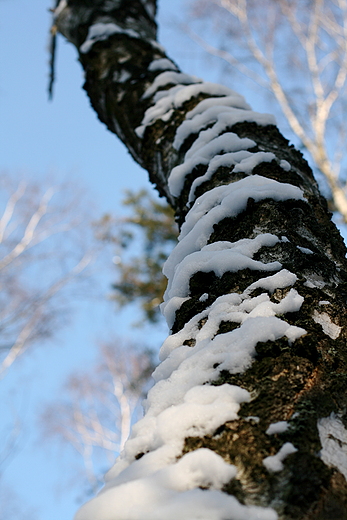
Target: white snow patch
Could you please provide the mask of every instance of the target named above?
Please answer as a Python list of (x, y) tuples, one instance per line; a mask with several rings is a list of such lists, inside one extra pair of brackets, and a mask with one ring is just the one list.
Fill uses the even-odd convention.
[(307, 254), (314, 254), (312, 250), (310, 249), (299, 246), (296, 246), (298, 250), (299, 249), (302, 253)]
[(160, 304), (160, 308), (162, 313), (165, 317), (167, 321), (169, 328), (170, 326), (170, 329), (174, 322), (176, 311), (181, 307), (184, 302), (190, 299), (189, 295), (185, 297), (175, 296), (171, 296), (169, 300), (164, 302)]
[(246, 289), (245, 293), (250, 293), (254, 290), (259, 287), (263, 288), (267, 290), (272, 294), (276, 289), (282, 289), (294, 285), (297, 280), (297, 276), (289, 271), (284, 269), (273, 275), (267, 277), (261, 278), (252, 284)]
[[(269, 318), (275, 317), (276, 313), (282, 314), (286, 312), (295, 312), (300, 310), (303, 300), (301, 296), (294, 290), (290, 291), (280, 303), (276, 304), (270, 301), (269, 295), (265, 293), (250, 299), (247, 288), (243, 294), (232, 293), (217, 298), (211, 306), (200, 313), (189, 321), (181, 331), (168, 337), (161, 348), (160, 353), (160, 360), (164, 360), (176, 349), (182, 346), (185, 338), (194, 338), (196, 342), (200, 342), (213, 339), (217, 333), (221, 321), (229, 321), (242, 324), (250, 319)], [(285, 327), (285, 334), (292, 341), (304, 334), (306, 330), (295, 327), (291, 329), (287, 329), (288, 323)], [(169, 372), (161, 373), (163, 377), (168, 377)], [(203, 326), (199, 325), (203, 319), (205, 323)], [(267, 327), (265, 319), (262, 326)], [(165, 369), (161, 365), (161, 371)]]
[[(150, 478), (154, 473), (167, 467), (175, 464), (182, 451), (184, 440), (186, 436), (201, 436), (212, 434), (221, 424), (238, 418), (237, 413), (242, 402), (249, 401), (250, 397), (247, 391), (236, 386), (229, 385), (213, 386), (200, 384), (204, 381), (205, 371), (200, 372), (197, 367), (193, 374), (188, 374), (190, 359), (189, 358), (171, 375), (170, 379), (161, 380), (149, 391), (147, 402), (147, 413), (134, 427), (132, 434), (115, 465), (105, 476), (109, 486), (116, 486), (145, 477)], [(145, 453), (139, 460), (134, 460), (139, 453)]]
[[(235, 152), (240, 154), (244, 157), (247, 148), (251, 148), (255, 145), (254, 141), (247, 138), (239, 138), (235, 133), (227, 132), (208, 141), (200, 147), (196, 147), (194, 153), (189, 155), (187, 151), (186, 158), (183, 163), (173, 168), (169, 176), (168, 183), (170, 193), (174, 196), (179, 196), (184, 184), (186, 176), (198, 165), (207, 165), (211, 162), (211, 167), (203, 178), (199, 178), (201, 183), (211, 177), (217, 166), (216, 162), (217, 160), (220, 166), (223, 161), (227, 163), (237, 159)], [(228, 156), (222, 159), (220, 154), (224, 154)], [(194, 191), (197, 184), (195, 182)], [(189, 201), (193, 198), (190, 196)]]
[(330, 305), (330, 302), (329, 301), (321, 300), (323, 301), (319, 301), (319, 305)]
[(183, 171), (182, 176), (185, 177), (187, 173), (191, 172), (194, 166), (201, 164), (209, 165), (205, 174), (195, 179), (191, 186), (188, 202), (193, 202), (196, 188), (204, 182), (210, 180), (212, 176), (219, 167), (230, 167), (230, 174), (232, 171), (232, 167), (253, 154), (250, 151), (242, 150), (236, 152), (230, 152), (213, 156), (208, 162), (207, 158), (203, 157), (199, 154), (193, 162), (192, 160), (192, 165), (188, 166), (189, 160), (180, 165)]
[(292, 443), (288, 442), (284, 444), (276, 455), (267, 457), (262, 460), (263, 464), (269, 472), (278, 472), (282, 471), (284, 467), (283, 462), (287, 456), (296, 452), (297, 450)]
[[(184, 298), (189, 296), (189, 281), (193, 274), (197, 272), (213, 272), (220, 277), (226, 272), (234, 272), (248, 268), (253, 270), (266, 271), (278, 271), (283, 266), (278, 262), (270, 262), (266, 264), (260, 261), (253, 260), (253, 256), (262, 246), (272, 247), (280, 240), (275, 235), (267, 234), (262, 234), (253, 239), (243, 239), (234, 243), (226, 242), (217, 242), (203, 246), (200, 251), (195, 251), (184, 256), (182, 260), (175, 265), (173, 275), (169, 278), (167, 288), (164, 297), (164, 302), (161, 308), (170, 326), (173, 323), (172, 308), (169, 317), (166, 307), (167, 301), (174, 297)], [(166, 267), (164, 273), (167, 274)]]
[(203, 302), (207, 300), (208, 298), (208, 293), (205, 293), (201, 295), (199, 299), (200, 302)]
[[(230, 216), (235, 216), (241, 212), (246, 206), (249, 196), (257, 202), (266, 198), (271, 198), (277, 201), (281, 201), (290, 199), (305, 200), (301, 189), (286, 183), (282, 183), (258, 175), (254, 175), (224, 186), (217, 187), (204, 194), (196, 200), (193, 206), (188, 213), (184, 224), (183, 224), (179, 240), (182, 241), (199, 221), (213, 211), (217, 211), (217, 208), (231, 205), (231, 210), (222, 212), (221, 219)], [(220, 220), (219, 218), (215, 223)], [(237, 202), (241, 200), (241, 203)]]
[[(199, 83), (192, 81), (193, 84), (184, 85), (180, 84), (165, 90), (161, 90), (155, 93), (153, 100), (154, 105), (150, 106), (146, 111), (140, 126), (136, 128), (135, 133), (141, 138), (143, 137), (146, 127), (152, 124), (157, 120), (167, 116), (168, 112), (172, 111), (173, 108), (179, 108), (187, 101), (203, 93), (218, 96), (222, 96), (225, 100), (230, 94), (234, 95), (235, 93), (228, 88), (217, 84), (207, 82)], [(241, 101), (238, 102), (241, 106)], [(243, 99), (241, 96), (238, 97)]]
[(260, 422), (260, 418), (256, 416), (247, 416), (246, 418), (245, 416), (245, 421), (249, 422), (253, 422), (258, 423)]
[(150, 64), (148, 68), (149, 71), (167, 70), (171, 70), (176, 71), (178, 70), (176, 65), (170, 60), (166, 58), (158, 58), (160, 59), (153, 60)]
[[(216, 315), (215, 328), (214, 334), (218, 333), (217, 332), (220, 321), (233, 321), (241, 323), (249, 317), (264, 316), (274, 316), (277, 314), (282, 314), (288, 312), (295, 312), (299, 310), (303, 302), (303, 297), (298, 294), (296, 290), (292, 289), (289, 292), (279, 303), (274, 303), (270, 301), (270, 297), (265, 293), (254, 298), (249, 298), (249, 288), (247, 288), (241, 297), (240, 301), (235, 302), (233, 298), (226, 298), (224, 303), (223, 297), (218, 298), (209, 310), (210, 327), (213, 319)], [(173, 325), (175, 314), (182, 304), (183, 299), (173, 295), (166, 306), (163, 305), (163, 313), (167, 320), (169, 328)], [(187, 282), (181, 278), (182, 282), (186, 284), (182, 289), (187, 289)], [(253, 264), (249, 263), (249, 268), (252, 269)], [(263, 266), (257, 265), (257, 269)], [(239, 262), (240, 258), (234, 259)], [(230, 262), (229, 267), (233, 260), (229, 260)], [(264, 264), (266, 267), (270, 264)], [(181, 273), (177, 275), (180, 277)]]
[(165, 263), (163, 270), (169, 281), (168, 289), (170, 289), (175, 269), (185, 257), (206, 245), (215, 225), (225, 217), (234, 217), (246, 208), (248, 199), (252, 197), (256, 202), (268, 198), (276, 200), (283, 200), (294, 199), (305, 200), (302, 191), (298, 188), (289, 184), (282, 183), (256, 175), (254, 175), (230, 184), (214, 188), (197, 199), (187, 215), (186, 220), (182, 227), (178, 243)]
[(253, 169), (258, 165), (265, 162), (271, 162), (277, 158), (273, 153), (267, 152), (257, 152), (244, 159), (238, 164), (234, 168), (234, 173), (241, 172), (248, 174), (252, 173)]
[(166, 52), (166, 49), (160, 44), (155, 40), (147, 40), (152, 46), (161, 52), (164, 53)]
[(314, 321), (322, 327), (324, 333), (330, 337), (334, 340), (338, 338), (341, 332), (342, 328), (332, 322), (330, 317), (326, 312), (320, 313), (316, 310), (315, 309), (313, 316), (312, 316)]
[[(183, 136), (194, 130), (201, 130), (201, 125), (207, 125), (206, 118), (212, 118), (211, 122), (216, 120), (215, 131), (215, 136), (218, 136), (218, 129), (223, 129), (227, 124), (222, 114), (217, 115), (228, 110), (232, 112), (232, 116), (226, 114), (230, 124), (242, 121), (254, 121), (262, 125), (275, 124), (274, 118), (268, 114), (259, 114), (252, 111), (242, 96), (228, 88), (214, 83), (204, 82), (197, 78), (173, 71), (170, 66), (171, 72), (166, 70), (156, 78), (143, 97), (146, 98), (156, 93), (154, 97), (154, 105), (148, 108), (142, 121), (136, 132), (139, 137), (143, 137), (146, 126), (153, 124), (155, 120), (160, 119), (172, 108), (177, 108), (190, 99), (203, 93), (219, 97), (212, 97), (202, 101), (191, 111), (187, 114), (186, 119), (178, 129), (179, 134)], [(171, 83), (177, 85), (166, 90), (157, 91), (158, 89)], [(195, 122), (189, 122), (192, 118)]]
[[(212, 138), (216, 137), (227, 128), (239, 122), (243, 122), (247, 121), (256, 123), (263, 126), (275, 124), (273, 116), (268, 114), (258, 113), (251, 110), (240, 109), (233, 106), (226, 106), (222, 104), (212, 106), (201, 113), (195, 115), (190, 119), (184, 120), (178, 128), (173, 145), (178, 150), (187, 137), (193, 133), (203, 133), (202, 139), (206, 142)], [(214, 126), (209, 129), (204, 131), (201, 129), (214, 122)], [(219, 98), (223, 101), (224, 98)]]
[(280, 162), (280, 166), (283, 170), (288, 171), (290, 171), (291, 167), (291, 165), (288, 161), (284, 160), (281, 160)]
[(273, 423), (269, 426), (265, 433), (268, 435), (272, 435), (285, 432), (288, 429), (289, 425), (287, 421), (278, 421), (280, 422)]
[(184, 491), (202, 486), (212, 489), (220, 489), (228, 482), (236, 476), (237, 470), (235, 466), (228, 464), (218, 455), (207, 448), (202, 448), (195, 451), (185, 454), (172, 468), (168, 469), (162, 470), (162, 477), (166, 477), (167, 483), (169, 486), (179, 491)]
[[(274, 154), (266, 152), (258, 152), (254, 153), (244, 150), (245, 149), (235, 152), (228, 152), (221, 155), (213, 155), (210, 160), (202, 154), (200, 149), (194, 158), (186, 161), (182, 164), (172, 170), (170, 176), (174, 177), (177, 173), (182, 179), (178, 188), (182, 189), (182, 182), (187, 174), (191, 172), (193, 168), (199, 164), (203, 165), (208, 164), (208, 168), (205, 174), (195, 179), (192, 184), (189, 195), (189, 202), (193, 202), (196, 188), (204, 182), (210, 180), (212, 176), (219, 167), (230, 167), (230, 173), (234, 173), (240, 171), (249, 174), (253, 171), (254, 167), (263, 162), (270, 162), (276, 159)], [(255, 145), (252, 140), (250, 143), (246, 142), (245, 148), (249, 148)]]
[[(261, 114), (248, 110), (220, 105), (213, 105), (202, 113), (198, 113), (191, 119), (184, 120), (178, 128), (176, 134), (173, 145), (178, 151), (187, 138), (192, 134), (197, 134), (199, 135), (185, 155), (184, 161), (179, 170), (176, 167), (171, 173), (169, 179), (169, 187), (171, 194), (177, 197), (182, 189), (184, 182), (185, 175), (189, 172), (185, 163), (191, 159), (204, 155), (201, 151), (214, 146), (214, 156), (222, 152), (227, 153), (246, 149), (255, 146), (255, 142), (247, 138), (240, 139), (236, 134), (227, 131), (230, 126), (239, 122), (251, 121), (261, 125), (275, 124), (268, 114)], [(268, 160), (271, 155), (271, 160), (276, 156), (262, 152), (258, 153), (263, 154), (263, 160)], [(249, 173), (253, 162), (249, 161), (243, 165)], [(236, 148), (233, 142), (245, 142), (245, 146)], [(211, 128), (203, 129), (212, 124), (214, 123)], [(254, 164), (258, 164), (257, 159), (254, 159)]]
[(196, 107), (190, 111), (186, 114), (186, 120), (192, 119), (196, 116), (203, 113), (208, 109), (214, 106), (226, 106), (240, 109), (251, 110), (251, 108), (246, 102), (243, 96), (230, 89), (228, 92), (223, 92), (225, 95), (217, 97), (210, 97), (199, 102)]
[(193, 520), (278, 520), (277, 513), (271, 508), (264, 508), (256, 506), (247, 506), (240, 504), (236, 498), (217, 490), (210, 490), (194, 489), (183, 492), (170, 489), (161, 484), (161, 475), (159, 471), (151, 481), (142, 479), (137, 482), (115, 488), (107, 489), (90, 502), (83, 506), (74, 519), (76, 520), (175, 520), (179, 518)]
[(141, 98), (144, 99), (151, 97), (157, 90), (169, 84), (179, 85), (197, 83), (201, 83), (202, 80), (194, 76), (179, 72), (173, 71), (165, 71), (160, 74), (156, 77), (151, 85), (145, 92)]
[(317, 425), (322, 448), (320, 456), (324, 463), (328, 466), (337, 468), (344, 476), (347, 481), (347, 431), (342, 422), (333, 412), (329, 417), (319, 419)]
[(114, 82), (123, 83), (127, 81), (131, 76), (130, 72), (127, 71), (123, 69), (119, 72), (115, 72), (113, 76), (113, 80)]
[(139, 38), (138, 33), (130, 29), (124, 29), (117, 25), (113, 23), (102, 23), (100, 22), (90, 26), (87, 37), (85, 41), (80, 47), (80, 53), (88, 53), (94, 44), (98, 41), (106, 40), (112, 35), (117, 33), (121, 34), (125, 34), (131, 37), (135, 38)]

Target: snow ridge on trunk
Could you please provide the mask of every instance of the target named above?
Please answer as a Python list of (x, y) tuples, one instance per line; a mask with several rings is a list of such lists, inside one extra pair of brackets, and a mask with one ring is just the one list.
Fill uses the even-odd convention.
[[(176, 520), (182, 511), (189, 512), (189, 518), (229, 520), (276, 520), (277, 515), (274, 509), (240, 504), (235, 498), (221, 492), (224, 485), (237, 476), (237, 467), (226, 463), (220, 456), (203, 447), (182, 456), (185, 437), (212, 435), (227, 421), (237, 421), (240, 404), (251, 400), (250, 393), (238, 386), (225, 385), (209, 386), (211, 382), (218, 380), (223, 369), (231, 373), (241, 373), (250, 366), (256, 353), (255, 347), (259, 342), (274, 341), (286, 337), (289, 345), (307, 332), (303, 329), (289, 324), (276, 316), (300, 310), (303, 299), (294, 288), (278, 303), (271, 302), (270, 295), (277, 290), (291, 287), (297, 276), (283, 268), (279, 261), (265, 263), (252, 258), (261, 248), (275, 246), (282, 238), (266, 233), (254, 233), (254, 237), (233, 242), (221, 241), (208, 243), (215, 225), (226, 217), (234, 217), (244, 210), (250, 197), (255, 201), (271, 198), (278, 201), (292, 199), (305, 200), (302, 190), (295, 186), (252, 174), (253, 168), (263, 162), (277, 161), (274, 153), (248, 152), (256, 143), (249, 139), (241, 139), (234, 133), (225, 131), (234, 124), (246, 121), (264, 125), (273, 124), (273, 117), (252, 112), (239, 95), (216, 85), (203, 83), (184, 85), (179, 81), (190, 82), (196, 79), (180, 73), (165, 71), (158, 75), (143, 97), (153, 97), (154, 104), (147, 109), (141, 125), (135, 131), (141, 139), (147, 126), (169, 118), (173, 110), (201, 92), (208, 93), (212, 98), (201, 101), (177, 129), (174, 144), (177, 149), (194, 133), (198, 136), (185, 154), (184, 162), (172, 170), (168, 180), (171, 194), (178, 198), (186, 177), (197, 164), (204, 163), (211, 174), (203, 174), (201, 182), (213, 175), (212, 166), (218, 159), (222, 165), (245, 175), (240, 180), (214, 188), (197, 198), (187, 214), (177, 246), (168, 259), (164, 271), (168, 278), (168, 286), (163, 311), (171, 328), (181, 303), (189, 300), (189, 280), (196, 272), (213, 272), (220, 277), (225, 273), (249, 268), (266, 274), (258, 283), (252, 283), (241, 293), (232, 293), (218, 298), (205, 310), (192, 318), (181, 331), (170, 336), (163, 345), (161, 352), (162, 363), (153, 374), (156, 384), (150, 391), (146, 403), (145, 417), (135, 425), (130, 439), (115, 465), (106, 476), (106, 485), (101, 494), (78, 513), (76, 520), (110, 520), (121, 519), (134, 520), (157, 519)], [(231, 321), (240, 325), (233, 331), (217, 335), (221, 321)], [(270, 471), (275, 471), (268, 461), (277, 456), (264, 458), (264, 466)], [(264, 287), (266, 291), (252, 298), (252, 291)], [(173, 83), (177, 85), (167, 90), (157, 90)], [(276, 471), (283, 469), (283, 462), (278, 462)], [(156, 69), (156, 62), (151, 62), (149, 69)], [(194, 347), (184, 344), (188, 340), (194, 343)], [(293, 446), (286, 456), (297, 451)], [(288, 172), (288, 163), (283, 167)]]
[[(345, 248), (332, 223), (307, 164), (279, 133), (272, 116), (253, 112), (240, 94), (181, 72), (155, 41), (155, 24), (150, 15), (153, 2), (99, 0), (97, 8), (68, 5), (60, 9), (61, 31), (77, 46), (86, 74), (86, 89), (101, 120), (123, 140), (136, 160), (148, 169), (151, 179), (176, 210), (181, 227), (179, 242), (163, 267), (169, 283), (162, 309), (172, 333), (161, 348), (161, 363), (153, 374), (155, 382), (145, 403), (145, 416), (135, 427), (114, 467), (107, 473), (105, 489), (77, 513), (76, 520), (210, 520), (328, 519), (332, 507), (341, 520), (347, 505), (347, 489), (344, 466), (337, 461), (345, 456), (343, 420), (346, 408), (346, 278)], [(329, 442), (329, 429), (339, 430), (336, 442)]]

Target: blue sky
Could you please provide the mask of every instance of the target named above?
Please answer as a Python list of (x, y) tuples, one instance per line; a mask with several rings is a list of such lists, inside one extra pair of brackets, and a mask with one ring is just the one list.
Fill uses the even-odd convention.
[[(49, 0), (0, 0), (0, 169), (13, 177), (24, 175), (29, 181), (53, 177), (56, 182), (71, 180), (85, 188), (87, 198), (91, 200), (96, 214), (107, 212), (118, 213), (125, 188), (137, 189), (148, 185), (146, 172), (135, 164), (123, 145), (98, 121), (81, 86), (83, 82), (82, 72), (77, 60), (75, 50), (62, 39), (58, 41), (57, 77), (53, 102), (47, 100), (48, 64), (47, 46), (50, 22)], [(75, 370), (89, 367), (95, 358), (95, 345), (98, 339), (111, 334), (140, 338), (149, 331), (130, 330), (134, 312), (115, 313), (111, 305), (101, 299), (77, 304), (74, 317), (69, 326), (57, 333), (55, 342), (37, 348), (14, 364), (11, 370), (0, 385), (1, 404), (0, 438), (3, 442), (17, 417), (21, 422), (21, 433), (15, 455), (6, 468), (0, 485), (13, 490), (21, 507), (36, 510), (38, 520), (71, 520), (76, 510), (76, 489), (70, 482), (71, 475), (67, 471), (69, 461), (55, 448), (42, 444), (37, 433), (37, 418), (44, 405), (59, 397), (61, 386), (67, 375)], [(111, 273), (102, 273), (99, 280), (101, 292), (107, 293), (108, 286), (112, 279)], [(156, 348), (163, 335), (163, 329), (157, 335), (151, 331), (151, 342)]]

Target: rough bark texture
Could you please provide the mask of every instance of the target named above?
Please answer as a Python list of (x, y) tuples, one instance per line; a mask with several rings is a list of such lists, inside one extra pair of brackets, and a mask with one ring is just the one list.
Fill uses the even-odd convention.
[[(267, 291), (271, 302), (280, 304), (293, 288), (304, 300), (299, 309), (279, 316), (289, 324), (303, 329), (307, 332), (290, 343), (286, 337), (256, 342), (254, 362), (244, 371), (220, 370), (218, 377), (206, 382), (215, 386), (230, 384), (246, 389), (253, 398), (241, 405), (237, 420), (228, 421), (210, 435), (186, 437), (181, 455), (203, 447), (212, 450), (238, 469), (237, 477), (224, 485), (223, 492), (235, 496), (241, 504), (273, 508), (282, 520), (347, 520), (347, 482), (338, 465), (320, 457), (323, 442), (317, 426), (320, 420), (330, 418), (340, 423), (342, 433), (339, 438), (330, 437), (340, 449), (341, 460), (347, 457), (346, 442), (347, 377), (346, 250), (340, 235), (330, 220), (325, 200), (321, 197), (311, 171), (303, 156), (291, 146), (274, 125), (232, 120), (219, 134), (232, 133), (255, 142), (246, 148), (250, 153), (271, 152), (275, 157), (271, 162), (257, 162), (251, 174), (300, 187), (305, 199), (274, 200), (270, 196), (256, 201), (251, 195), (241, 212), (217, 221), (206, 243), (226, 242), (231, 243), (269, 233), (280, 239), (273, 245), (260, 247), (252, 258), (265, 264), (276, 261), (297, 277), (293, 284)], [(85, 88), (101, 121), (125, 143), (135, 160), (148, 170), (150, 179), (175, 209), (178, 223), (182, 225), (195, 199), (216, 187), (246, 179), (250, 172), (220, 166), (191, 192), (193, 181), (206, 173), (208, 165), (202, 161), (191, 168), (179, 193), (172, 194), (167, 181), (172, 169), (184, 162), (186, 153), (197, 139), (201, 130), (189, 133), (178, 147), (173, 146), (175, 135), (188, 112), (210, 96), (206, 88), (173, 107), (166, 117), (148, 119), (141, 132), (135, 130), (142, 125), (147, 111), (154, 104), (153, 94), (175, 86), (175, 79), (150, 90), (156, 78), (163, 74), (163, 70), (149, 67), (152, 62), (166, 57), (164, 50), (156, 43), (156, 24), (154, 20), (155, 3), (136, 0), (69, 1), (58, 5), (56, 21), (59, 31), (79, 50), (79, 58), (86, 75)], [(194, 271), (190, 279), (188, 296), (176, 310), (171, 333), (178, 334), (197, 315), (208, 310), (219, 297), (229, 294), (241, 294), (255, 282), (269, 275), (268, 271), (246, 268), (217, 274), (214, 270)], [(264, 458), (275, 455), (287, 441), (297, 449), (286, 458), (280, 471), (268, 471), (263, 462)], [(117, 33), (114, 28), (91, 41), (89, 27), (99, 24), (118, 24)], [(226, 334), (238, 328), (241, 322), (221, 319), (217, 334)], [(268, 425), (286, 420), (291, 426), (281, 433), (267, 434)], [(197, 339), (187, 333), (181, 344), (194, 348)], [(259, 286), (250, 292), (254, 298), (265, 291)], [(200, 330), (209, 318), (207, 313), (198, 323)], [(189, 85), (189, 79), (182, 76), (179, 83)], [(144, 455), (140, 451), (134, 459), (139, 459)], [(212, 128), (212, 121), (202, 128)]]

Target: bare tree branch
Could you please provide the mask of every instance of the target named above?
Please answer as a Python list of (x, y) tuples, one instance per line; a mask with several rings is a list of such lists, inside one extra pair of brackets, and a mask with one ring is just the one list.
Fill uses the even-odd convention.
[[(233, 51), (216, 49), (199, 36), (194, 34), (193, 39), (208, 52), (228, 62), (243, 74), (252, 79), (259, 85), (271, 89), (293, 133), (297, 136), (309, 153), (316, 168), (325, 176), (331, 191), (335, 207), (347, 223), (347, 206), (346, 191), (339, 176), (346, 157), (345, 127), (332, 118), (332, 111), (338, 101), (339, 107), (345, 98), (347, 74), (347, 28), (346, 24), (347, 6), (345, 0), (339, 0), (335, 3), (330, 0), (316, 0), (309, 2), (281, 0), (277, 2), (270, 0), (263, 1), (259, 5), (250, 0), (216, 0), (216, 12), (221, 8), (240, 24), (239, 45), (232, 44)], [(287, 77), (279, 67), (283, 55), (294, 63), (299, 61), (301, 69), (305, 70), (305, 80), (311, 83), (311, 102), (308, 95), (303, 101), (304, 111), (298, 111), (298, 96), (291, 96), (291, 87)], [(249, 66), (245, 67), (237, 56), (240, 48), (244, 51), (246, 45), (253, 62), (259, 64), (266, 76), (266, 81)], [(266, 32), (264, 34), (258, 20), (260, 6), (267, 14)], [(285, 41), (299, 42), (299, 50), (284, 42), (279, 29), (287, 31)], [(327, 125), (336, 129), (333, 139)], [(281, 58), (276, 57), (276, 51), (281, 48)], [(277, 22), (270, 22), (272, 16)], [(336, 143), (331, 143), (332, 138)]]
[(154, 368), (153, 353), (147, 350), (142, 351), (130, 344), (123, 344), (117, 340), (108, 344), (104, 344), (99, 348), (97, 364), (88, 372), (73, 375), (68, 380), (63, 391), (64, 400), (50, 405), (41, 416), (42, 431), (44, 439), (55, 438), (66, 446), (72, 446), (82, 457), (88, 480), (94, 489), (100, 481), (100, 465), (104, 471), (103, 462), (105, 458), (110, 466), (123, 447), (129, 436), (132, 423), (140, 416), (140, 401), (148, 387), (150, 375)]
[[(4, 376), (12, 363), (34, 343), (49, 337), (54, 333), (54, 324), (67, 306), (63, 299), (67, 288), (72, 284), (87, 277), (87, 267), (94, 261), (96, 250), (91, 240), (91, 230), (88, 230), (89, 222), (84, 218), (81, 204), (64, 195), (63, 187), (50, 187), (46, 190), (39, 186), (19, 181), (16, 188), (4, 174), (1, 179), (3, 186), (2, 199), (3, 209), (0, 223), (0, 379)], [(6, 189), (9, 193), (7, 201), (5, 197)]]

